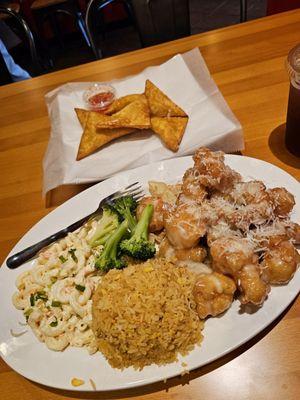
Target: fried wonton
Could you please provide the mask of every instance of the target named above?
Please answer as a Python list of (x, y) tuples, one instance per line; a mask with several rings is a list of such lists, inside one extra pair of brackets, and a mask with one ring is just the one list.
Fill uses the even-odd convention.
[(89, 111), (84, 109), (80, 109), (76, 108), (75, 111), (79, 121), (83, 129), (85, 128), (86, 121), (89, 113)]
[(170, 99), (156, 86), (148, 79), (145, 86), (145, 94), (147, 98), (150, 109), (151, 116), (162, 117), (187, 117), (187, 114), (178, 106)]
[(104, 128), (112, 129), (113, 128), (124, 128), (145, 129), (150, 128), (150, 121), (149, 108), (146, 99), (141, 98), (138, 100), (134, 101), (126, 106), (118, 112), (110, 116), (106, 115), (102, 115), (102, 119), (97, 123), (97, 127), (101, 129)]
[(110, 115), (111, 115), (118, 112), (128, 105), (129, 104), (137, 100), (145, 101), (145, 95), (143, 94), (131, 94), (119, 98), (114, 101), (108, 108), (105, 112), (105, 114)]
[(75, 109), (78, 118), (84, 130), (81, 139), (77, 155), (77, 160), (81, 160), (106, 144), (119, 137), (127, 135), (135, 130), (129, 128), (107, 129), (97, 129), (97, 124), (103, 117), (101, 113), (79, 109)]
[(168, 118), (164, 117), (151, 117), (151, 127), (154, 132), (159, 135), (162, 140), (169, 149), (175, 152), (178, 150), (179, 146), (185, 130), (188, 121), (188, 117), (172, 117)]

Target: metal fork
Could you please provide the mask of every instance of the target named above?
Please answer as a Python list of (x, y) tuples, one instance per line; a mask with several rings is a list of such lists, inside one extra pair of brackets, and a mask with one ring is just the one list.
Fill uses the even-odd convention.
[(14, 269), (18, 267), (35, 256), (39, 251), (48, 246), (52, 243), (64, 237), (69, 233), (75, 231), (90, 219), (96, 216), (101, 216), (102, 212), (103, 212), (102, 207), (105, 205), (111, 205), (114, 200), (121, 197), (129, 195), (133, 196), (134, 200), (138, 200), (143, 196), (143, 192), (142, 188), (139, 184), (139, 182), (136, 182), (126, 187), (122, 190), (119, 190), (115, 192), (101, 200), (97, 209), (93, 212), (85, 217), (65, 228), (55, 233), (35, 244), (9, 257), (6, 261), (7, 267), (11, 269)]

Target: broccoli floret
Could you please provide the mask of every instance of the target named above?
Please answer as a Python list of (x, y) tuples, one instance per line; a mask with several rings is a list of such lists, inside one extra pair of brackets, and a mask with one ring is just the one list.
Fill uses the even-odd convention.
[(136, 225), (136, 220), (134, 216), (134, 213), (136, 209), (137, 205), (137, 203), (132, 196), (125, 196), (115, 200), (113, 204), (111, 205), (112, 209), (116, 211), (121, 217), (122, 219), (127, 220), (128, 224), (129, 231), (133, 231)]
[(128, 239), (123, 240), (120, 245), (120, 249), (126, 254), (134, 258), (142, 260), (146, 260), (153, 257), (156, 251), (154, 243), (150, 242), (148, 239), (148, 230), (149, 224), (153, 214), (153, 205), (148, 204), (144, 209), (138, 222), (132, 233), (132, 236)]
[(88, 242), (91, 247), (95, 247), (96, 246), (105, 244), (108, 239), (112, 233), (116, 230), (120, 223), (119, 222), (118, 214), (113, 210), (106, 207), (104, 207), (103, 210), (103, 214), (101, 218), (98, 223), (98, 225), (95, 232)]
[(128, 230), (128, 223), (125, 219), (114, 232), (113, 232), (105, 243), (103, 251), (97, 259), (95, 263), (95, 268), (100, 270), (106, 272), (111, 269), (115, 268), (120, 269), (126, 266), (126, 264), (119, 255), (118, 252), (119, 243), (127, 232)]

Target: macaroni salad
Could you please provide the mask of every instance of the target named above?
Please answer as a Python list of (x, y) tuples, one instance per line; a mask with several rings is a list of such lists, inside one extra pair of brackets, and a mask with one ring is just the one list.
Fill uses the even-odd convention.
[(33, 268), (20, 274), (16, 281), (18, 291), (14, 293), (12, 300), (15, 307), (23, 312), (28, 324), (38, 339), (46, 344), (50, 350), (61, 351), (68, 346), (86, 347), (91, 355), (98, 350), (91, 327), (92, 319), (92, 296), (101, 278), (99, 271), (95, 271), (94, 267), (95, 259), (99, 253), (99, 247), (93, 249), (88, 242), (97, 228), (98, 221), (94, 220), (73, 233), (69, 233), (67, 237), (53, 244), (39, 255)]

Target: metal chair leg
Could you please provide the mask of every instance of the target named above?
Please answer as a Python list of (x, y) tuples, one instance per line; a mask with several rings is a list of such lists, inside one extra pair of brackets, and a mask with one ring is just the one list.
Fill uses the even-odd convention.
[(78, 27), (82, 33), (83, 36), (88, 46), (91, 47), (91, 43), (87, 33), (87, 27), (86, 27), (84, 19), (81, 12), (77, 11), (79, 12), (76, 12), (77, 18), (76, 20)]
[(240, 22), (244, 22), (247, 21), (247, 0), (240, 0)]
[[(101, 49), (98, 49), (94, 36), (91, 30), (91, 27), (93, 23), (93, 12), (98, 11), (117, 0), (90, 0), (87, 6), (85, 17), (85, 24), (87, 33), (94, 55), (97, 59), (101, 59), (103, 56)], [(129, 16), (135, 23), (135, 18), (133, 10), (131, 4), (130, 0), (123, 0), (123, 3), (125, 6)], [(138, 31), (141, 40), (140, 33), (138, 29)], [(141, 42), (142, 44), (142, 39)]]
[(35, 42), (33, 35), (28, 25), (24, 19), (17, 13), (15, 11), (8, 7), (1, 7), (0, 5), (0, 12), (8, 15), (16, 19), (23, 29), (27, 38), (29, 44), (30, 52), (31, 57), (33, 62), (34, 70), (38, 76), (41, 72), (41, 67), (38, 59)]
[(87, 31), (84, 20), (82, 16), (82, 13), (77, 8), (73, 7), (70, 9), (58, 9), (57, 8), (56, 13), (60, 13), (65, 14), (69, 16), (74, 18), (79, 30), (84, 38), (85, 42), (87, 43), (88, 47), (91, 47), (91, 44), (88, 37), (87, 32)]
[[(90, 0), (87, 6), (86, 10), (85, 21), (86, 29), (89, 40), (90, 41), (92, 50), (96, 59), (100, 59), (103, 58), (102, 52), (101, 49), (98, 49), (95, 38), (91, 31), (91, 26), (93, 22), (93, 13), (94, 9), (98, 8), (97, 5), (97, 0)], [(110, 3), (112, 1), (111, 0), (104, 3), (106, 4), (105, 5)]]
[(142, 47), (145, 47), (141, 33), (137, 23), (136, 20), (135, 14), (130, 0), (125, 0), (124, 3), (124, 5), (131, 20), (134, 25), (135, 28), (138, 34), (140, 42)]

